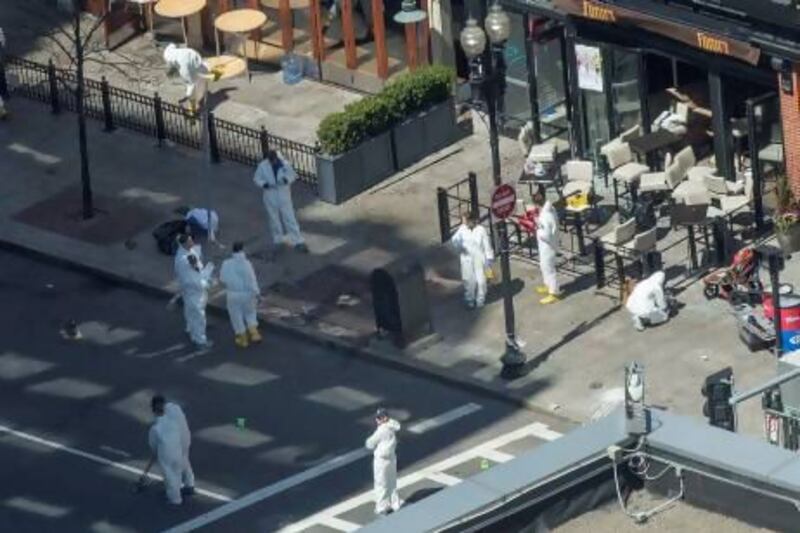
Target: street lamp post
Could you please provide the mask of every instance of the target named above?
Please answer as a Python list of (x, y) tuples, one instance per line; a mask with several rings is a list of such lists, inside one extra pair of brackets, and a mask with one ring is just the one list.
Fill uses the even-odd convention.
[[(470, 17), (460, 35), (460, 43), (470, 63), (470, 82), (473, 88), (473, 98), (476, 100), (478, 89), (485, 101), (488, 116), (493, 180), (495, 186), (502, 185), (497, 112), (499, 99), (504, 83), (504, 64), (503, 55), (505, 43), (510, 34), (510, 19), (499, 4), (495, 3), (490, 7), (484, 23), (486, 31), (482, 29), (474, 18)], [(496, 226), (500, 243), (501, 289), (503, 297), (506, 339), (502, 361), (505, 373), (515, 373), (525, 364), (525, 354), (520, 351), (515, 331), (515, 318), (512, 293), (510, 283), (511, 276), (509, 258), (507, 225), (502, 221)], [(487, 35), (491, 47), (487, 47)]]

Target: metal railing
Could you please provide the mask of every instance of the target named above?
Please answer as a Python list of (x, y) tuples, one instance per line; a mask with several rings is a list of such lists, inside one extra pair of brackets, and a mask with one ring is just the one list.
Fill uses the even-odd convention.
[[(180, 105), (164, 102), (158, 94), (148, 96), (112, 86), (103, 77), (101, 81), (86, 78), (84, 82), (83, 104), (86, 116), (104, 122), (106, 132), (121, 127), (157, 138), (160, 144), (166, 140), (196, 149), (204, 149), (204, 129), (200, 116), (190, 113)], [(207, 126), (208, 148), (212, 162), (227, 160), (254, 166), (264, 159), (268, 149), (276, 149), (292, 164), (300, 180), (313, 188), (317, 187), (316, 147), (281, 137), (268, 132), (263, 126), (258, 130), (220, 119), (209, 113)], [(52, 62), (46, 65), (7, 55), (4, 61), (0, 61), (0, 95), (6, 97), (14, 95), (49, 104), (54, 114), (64, 110), (75, 112), (77, 108), (77, 74), (73, 71), (55, 68)]]

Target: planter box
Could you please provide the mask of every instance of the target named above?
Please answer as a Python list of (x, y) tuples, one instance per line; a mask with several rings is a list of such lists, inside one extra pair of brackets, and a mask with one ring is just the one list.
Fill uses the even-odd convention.
[(392, 131), (392, 140), (396, 161), (397, 171), (405, 168), (452, 143), (457, 139), (457, 132), (454, 103), (452, 99), (448, 100), (429, 109), (394, 127)]
[(322, 154), (317, 154), (318, 190), (320, 199), (328, 203), (339, 204), (367, 189), (394, 173), (394, 168), (391, 137), (390, 132), (386, 132), (370, 139), (344, 154), (333, 156)]

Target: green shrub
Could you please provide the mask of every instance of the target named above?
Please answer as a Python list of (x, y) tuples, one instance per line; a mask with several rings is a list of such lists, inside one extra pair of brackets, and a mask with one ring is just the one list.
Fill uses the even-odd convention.
[(317, 135), (322, 152), (331, 155), (341, 154), (353, 148), (370, 137), (386, 132), (395, 124), (414, 114), (446, 100), (451, 94), (454, 81), (454, 73), (451, 68), (440, 66), (427, 66), (401, 76), (389, 84), (380, 92), (346, 106), (344, 111), (331, 114), (325, 117), (318, 126)]

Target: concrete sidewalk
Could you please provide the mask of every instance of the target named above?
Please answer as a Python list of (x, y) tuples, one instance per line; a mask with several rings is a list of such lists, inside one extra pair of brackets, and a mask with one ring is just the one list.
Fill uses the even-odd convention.
[[(314, 145), (318, 123), (328, 114), (342, 110), (344, 106), (361, 98), (359, 94), (346, 89), (305, 79), (294, 85), (285, 84), (279, 68), (251, 63), (252, 81), (242, 77), (210, 84), (211, 104), (217, 117), (242, 126), (258, 129), (262, 126), (276, 135), (309, 145)], [(157, 91), (165, 102), (175, 103), (185, 95), (185, 84), (176, 76), (168, 77), (163, 57), (166, 42), (160, 43), (145, 35), (138, 35), (123, 44), (112, 53), (103, 52), (91, 55), (96, 60), (85, 64), (86, 77), (99, 81), (104, 75), (112, 86), (150, 96)], [(8, 43), (6, 52), (43, 64), (52, 58), (57, 67), (68, 68), (69, 64), (61, 50), (48, 38), (41, 36), (48, 24), (55, 24), (58, 18), (31, 22), (31, 14), (14, 6), (24, 4), (26, 0), (0, 1), (0, 23), (5, 29)], [(31, 32), (31, 28), (39, 28), (38, 35)], [(213, 53), (209, 51), (200, 52), (207, 55)]]
[[(79, 184), (75, 116), (67, 113), (53, 118), (44, 106), (16, 99), (10, 103), (14, 119), (0, 125), (0, 241), (44, 254), (120, 279), (168, 294), (175, 290), (171, 259), (157, 252), (150, 231), (163, 221), (175, 218), (174, 209), (182, 205), (210, 205), (221, 213), (221, 241), (245, 240), (263, 288), (270, 287), (261, 316), (277, 326), (343, 347), (356, 354), (432, 374), (576, 420), (584, 420), (606, 411), (621, 398), (623, 364), (635, 359), (644, 363), (648, 376), (648, 402), (699, 417), (702, 401), (699, 390), (705, 375), (730, 364), (735, 368), (739, 388), (749, 387), (775, 375), (774, 360), (767, 353), (749, 354), (736, 337), (733, 318), (724, 302), (705, 302), (699, 284), (688, 282), (679, 299), (685, 304), (678, 317), (664, 326), (638, 334), (609, 293), (595, 293), (592, 276), (561, 274), (567, 297), (555, 306), (541, 307), (532, 288), (540, 279), (535, 265), (515, 261), (513, 265), (517, 327), (530, 360), (525, 376), (509, 382), (501, 378), (499, 359), (504, 343), (502, 303), (494, 290), (485, 309), (474, 311), (462, 307), (456, 255), (439, 244), (435, 189), (461, 180), (469, 169), (478, 172), (482, 197), (490, 191), (488, 145), (483, 135), (475, 134), (341, 206), (324, 205), (300, 185), (294, 191), (298, 214), (312, 254), (285, 252), (273, 264), (263, 260), (266, 230), (260, 191), (251, 183), (252, 169), (234, 164), (209, 165), (200, 154), (178, 148), (157, 148), (151, 139), (121, 130), (108, 134), (90, 122), (91, 162), (98, 207), (107, 210), (88, 225), (65, 216), (78, 211), (74, 189)], [(366, 277), (372, 269), (396, 257), (416, 257), (425, 265), (437, 341), (412, 353), (401, 353), (375, 339)], [(739, 417), (746, 432), (760, 432), (760, 409), (755, 400), (743, 408)], [(503, 141), (504, 174), (517, 175), (522, 161), (515, 143)], [(229, 331), (216, 332), (216, 348), (237, 357)], [(676, 245), (664, 257), (670, 265), (685, 260), (685, 245)], [(210, 247), (206, 253), (218, 266), (229, 250)], [(41, 214), (61, 204), (59, 228)], [(225, 303), (217, 292), (210, 304), (220, 311)], [(352, 307), (336, 304), (342, 294), (351, 295)], [(110, 225), (116, 231), (87, 228)]]

